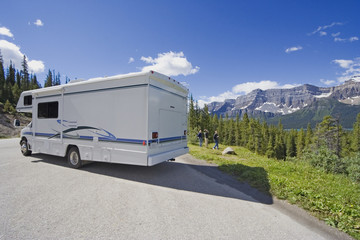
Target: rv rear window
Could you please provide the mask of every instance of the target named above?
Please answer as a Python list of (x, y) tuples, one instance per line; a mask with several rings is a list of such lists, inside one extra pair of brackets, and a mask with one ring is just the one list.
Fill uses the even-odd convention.
[(48, 118), (58, 118), (58, 102), (46, 102), (44, 103), (39, 103), (38, 106), (38, 118), (43, 118), (41, 119)]
[(32, 105), (32, 95), (27, 95), (29, 96), (24, 96), (24, 106)]

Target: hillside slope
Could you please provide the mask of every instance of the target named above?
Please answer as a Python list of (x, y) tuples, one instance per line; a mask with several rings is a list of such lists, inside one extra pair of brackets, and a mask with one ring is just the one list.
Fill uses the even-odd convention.
[(277, 116), (266, 121), (270, 124), (277, 125), (280, 118), (285, 129), (296, 128), (294, 129), (306, 128), (308, 123), (310, 123), (312, 127), (315, 127), (317, 123), (321, 122), (324, 116), (329, 115), (335, 118), (339, 118), (341, 124), (343, 128), (352, 128), (354, 123), (356, 119), (357, 114), (360, 113), (360, 105), (350, 105), (342, 103), (337, 100), (333, 98), (323, 98), (318, 100), (298, 111), (287, 115)]

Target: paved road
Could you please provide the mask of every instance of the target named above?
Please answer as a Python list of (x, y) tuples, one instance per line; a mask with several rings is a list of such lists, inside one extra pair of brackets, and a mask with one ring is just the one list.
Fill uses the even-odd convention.
[(234, 179), (218, 171), (216, 167), (195, 159), (188, 155), (177, 158), (177, 162), (167, 162), (150, 168), (134, 166), (100, 163), (92, 163), (78, 170), (68, 168), (65, 159), (39, 154), (27, 158), (21, 155), (18, 143), (19, 139), (0, 140), (0, 239), (152, 239), (346, 239), (348, 236), (324, 225), (304, 212), (283, 202), (273, 200), (242, 184), (237, 183)]

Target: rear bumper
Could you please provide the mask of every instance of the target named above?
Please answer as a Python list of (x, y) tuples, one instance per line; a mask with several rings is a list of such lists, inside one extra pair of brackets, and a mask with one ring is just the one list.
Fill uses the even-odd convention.
[(183, 147), (185, 148), (182, 148), (166, 152), (158, 154), (148, 156), (148, 166), (152, 166), (168, 160), (176, 157), (180, 156), (189, 152), (189, 148), (187, 147)]

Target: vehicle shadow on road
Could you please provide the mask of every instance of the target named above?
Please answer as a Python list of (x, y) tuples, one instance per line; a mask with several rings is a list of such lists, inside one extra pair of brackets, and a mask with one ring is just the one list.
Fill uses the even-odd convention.
[(245, 183), (240, 182), (233, 177), (220, 171), (217, 166), (192, 163), (176, 162), (165, 162), (151, 167), (147, 167), (130, 165), (105, 163), (101, 162), (93, 162), (84, 166), (80, 169), (70, 169), (65, 158), (40, 154), (33, 155), (36, 159), (32, 160), (33, 163), (47, 163), (65, 167), (72, 171), (86, 171), (91, 173), (103, 175), (157, 186), (186, 191), (217, 196), (261, 203), (266, 204), (273, 204), (272, 196), (268, 193), (261, 192)]

